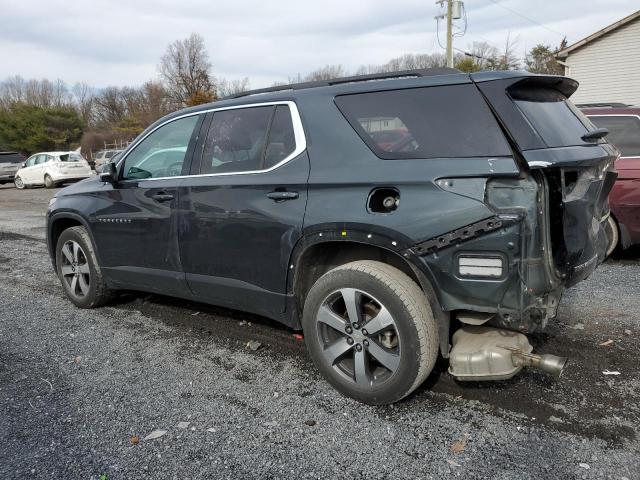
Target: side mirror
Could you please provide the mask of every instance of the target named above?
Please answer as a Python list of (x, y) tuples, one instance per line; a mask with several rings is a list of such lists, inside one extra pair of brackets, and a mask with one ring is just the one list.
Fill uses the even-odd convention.
[(106, 183), (111, 183), (112, 185), (116, 185), (118, 180), (118, 176), (117, 169), (115, 164), (109, 161), (103, 168), (102, 173), (100, 173), (100, 180)]
[(26, 162), (27, 161), (23, 162), (22, 161), (21, 168), (25, 168), (26, 166)]

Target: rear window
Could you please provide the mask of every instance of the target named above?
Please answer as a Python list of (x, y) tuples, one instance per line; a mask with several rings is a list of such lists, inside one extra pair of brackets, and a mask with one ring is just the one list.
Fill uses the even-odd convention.
[(509, 156), (511, 151), (494, 117), (476, 87), (472, 85), (448, 85), (435, 87), (426, 87), (338, 96), (335, 101), (338, 107), (361, 137), (380, 158), (389, 159)]
[(509, 89), (509, 94), (517, 106), (538, 133), (548, 147), (557, 147), (590, 144), (580, 138), (589, 131), (589, 121), (563, 94), (552, 88), (537, 87), (533, 88), (529, 87), (516, 88)]
[(25, 161), (25, 158), (19, 153), (0, 153), (0, 163), (7, 163), (16, 164), (21, 163)]
[(640, 156), (640, 117), (633, 115), (591, 115), (587, 117), (598, 127), (608, 129), (610, 133), (606, 136), (606, 140), (617, 147), (620, 151), (622, 157), (633, 157)]
[(84, 158), (80, 155), (75, 153), (71, 153), (69, 154), (60, 154), (59, 159), (63, 162), (78, 162), (84, 160)]

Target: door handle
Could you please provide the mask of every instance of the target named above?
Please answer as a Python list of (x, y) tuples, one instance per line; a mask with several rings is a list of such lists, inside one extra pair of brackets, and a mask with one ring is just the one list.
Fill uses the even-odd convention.
[(153, 199), (157, 201), (162, 202), (169, 201), (174, 199), (174, 197), (172, 194), (168, 194), (160, 192), (153, 195), (152, 196)]
[(275, 191), (267, 193), (267, 197), (276, 201), (282, 201), (286, 200), (297, 199), (299, 196), (298, 192), (290, 191)]

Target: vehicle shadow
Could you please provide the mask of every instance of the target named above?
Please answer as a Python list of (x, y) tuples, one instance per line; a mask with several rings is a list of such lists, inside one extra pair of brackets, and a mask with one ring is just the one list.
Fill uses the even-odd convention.
[(640, 245), (635, 245), (625, 250), (617, 248), (607, 260), (607, 262), (636, 262), (640, 261)]

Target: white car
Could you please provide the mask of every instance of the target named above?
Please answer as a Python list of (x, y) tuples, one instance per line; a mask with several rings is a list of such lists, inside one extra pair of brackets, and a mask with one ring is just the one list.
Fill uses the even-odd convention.
[(86, 160), (79, 153), (73, 152), (44, 152), (35, 154), (28, 158), (21, 169), (16, 172), (14, 181), (16, 188), (22, 189), (28, 186), (37, 185), (43, 185), (48, 188), (53, 188), (62, 183), (72, 181), (83, 179), (94, 175), (93, 171)]

